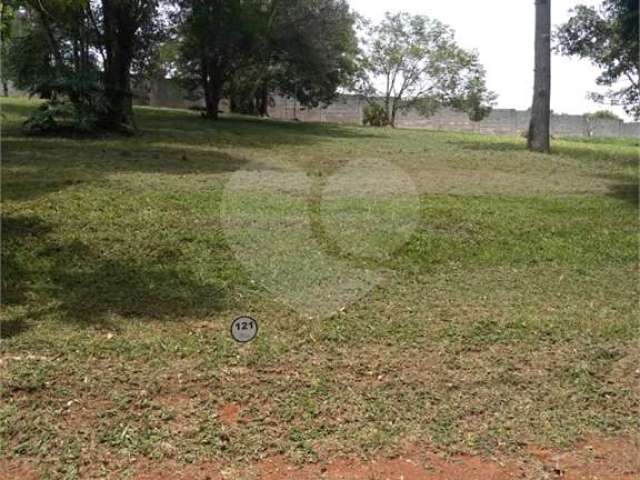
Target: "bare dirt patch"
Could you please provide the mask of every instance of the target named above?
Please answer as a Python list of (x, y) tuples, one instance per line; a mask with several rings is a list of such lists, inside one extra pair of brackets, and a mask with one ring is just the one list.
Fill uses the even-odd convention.
[(640, 478), (640, 443), (629, 439), (610, 439), (592, 438), (569, 451), (559, 453), (543, 449), (529, 449), (533, 456), (542, 462), (545, 471), (549, 473), (552, 478), (561, 478), (565, 480), (623, 480)]
[(226, 404), (220, 409), (219, 414), (221, 420), (224, 424), (228, 426), (232, 426), (236, 424), (238, 420), (238, 416), (240, 411), (240, 406), (236, 404)]
[(433, 454), (429, 454), (425, 462), (412, 455), (402, 456), (392, 459), (378, 458), (369, 462), (363, 462), (352, 460), (341, 460), (329, 462), (325, 465), (308, 467), (296, 469), (283, 462), (272, 461), (266, 462), (256, 478), (267, 480), (283, 480), (287, 478), (295, 478), (301, 480), (327, 479), (332, 480), (384, 480), (388, 479), (421, 480), (446, 480), (453, 479), (476, 480), (505, 480), (515, 478), (521, 478), (521, 469), (515, 465), (502, 465), (495, 462), (477, 457), (459, 457), (453, 460), (444, 460)]
[(41, 478), (40, 471), (25, 461), (20, 461), (0, 459), (0, 480), (13, 480), (17, 479), (24, 480), (37, 480)]

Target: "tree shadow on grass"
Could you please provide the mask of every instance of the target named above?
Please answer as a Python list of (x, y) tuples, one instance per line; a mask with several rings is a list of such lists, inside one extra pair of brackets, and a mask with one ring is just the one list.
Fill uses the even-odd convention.
[(640, 204), (640, 189), (638, 184), (626, 183), (624, 184), (615, 184), (610, 187), (610, 195), (615, 198), (626, 201), (632, 205), (637, 208)]
[[(28, 252), (33, 246), (34, 242), (43, 237), (51, 231), (51, 227), (40, 218), (36, 216), (3, 216), (0, 220), (2, 232), (2, 243), (0, 247), (1, 257), (1, 291), (2, 308), (6, 311), (7, 307), (17, 307), (28, 304), (28, 294), (32, 284), (38, 276), (35, 272)], [(0, 338), (6, 339), (28, 330), (29, 326), (27, 319), (28, 315), (21, 313), (0, 321)]]
[[(2, 257), (2, 297), (4, 306), (13, 307), (6, 313), (1, 325), (3, 339), (27, 331), (32, 323), (45, 315), (86, 326), (108, 326), (114, 316), (134, 320), (154, 320), (177, 321), (187, 318), (209, 316), (227, 307), (230, 297), (230, 283), (213, 275), (207, 282), (196, 280), (191, 272), (185, 268), (181, 253), (164, 251), (145, 257), (107, 257), (98, 250), (78, 240), (60, 241), (51, 234), (55, 229), (37, 217), (3, 216), (2, 221), (3, 234)], [(220, 251), (221, 258), (228, 253)]]
[(22, 136), (33, 140), (72, 141), (81, 143), (102, 142), (121, 142), (127, 144), (144, 143), (153, 140), (196, 145), (237, 146), (269, 149), (281, 145), (310, 145), (327, 138), (358, 139), (374, 138), (371, 133), (364, 130), (331, 123), (296, 122), (236, 115), (223, 115), (217, 122), (202, 118), (199, 112), (177, 109), (157, 109), (145, 107), (135, 109), (135, 117), (138, 128), (138, 133), (130, 137), (116, 134), (102, 133), (91, 136), (70, 137), (66, 136), (26, 136), (21, 130), (21, 124), (38, 107), (34, 104), (4, 102), (1, 106), (4, 112), (21, 120), (6, 122), (6, 132), (12, 136)]
[(0, 320), (0, 339), (6, 340), (16, 336), (28, 330), (29, 326), (24, 317), (17, 317), (12, 319), (4, 320)]
[[(593, 148), (564, 144), (552, 143), (551, 151), (553, 155), (563, 156), (583, 161), (612, 161), (623, 165), (632, 166), (636, 166), (640, 164), (640, 159), (637, 152), (632, 154), (624, 151), (608, 150), (604, 144), (593, 144)], [(524, 140), (521, 142), (513, 140), (497, 140), (490, 138), (486, 140), (471, 141), (463, 140), (450, 141), (449, 143), (466, 150), (475, 151), (500, 152), (527, 152), (526, 143)]]
[(26, 298), (25, 293), (28, 287), (31, 268), (28, 251), (32, 248), (37, 239), (43, 237), (51, 231), (51, 227), (38, 216), (2, 216), (1, 220), (2, 240), (1, 250), (2, 268), (2, 305), (13, 305), (25, 302)]
[(257, 170), (275, 168), (261, 161), (238, 154), (235, 148), (270, 149), (283, 145), (306, 145), (316, 143), (326, 138), (366, 138), (370, 135), (361, 130), (337, 125), (287, 122), (249, 118), (224, 118), (217, 122), (201, 119), (197, 113), (184, 110), (139, 109), (138, 116), (141, 133), (132, 137), (110, 135), (91, 138), (38, 137), (27, 136), (19, 130), (20, 120), (25, 118), (34, 106), (24, 103), (3, 103), (3, 109), (12, 116), (8, 123), (10, 127), (2, 138), (4, 176), (2, 180), (3, 198), (7, 200), (29, 200), (82, 183), (94, 183), (112, 174), (125, 173), (146, 173), (175, 175), (224, 174), (242, 169)]
[(4, 142), (2, 188), (2, 200), (27, 201), (72, 187), (99, 183), (112, 174), (143, 173), (157, 173), (171, 175), (211, 175), (229, 173), (242, 169), (268, 169), (262, 163), (220, 152), (202, 152), (165, 148), (133, 150), (107, 148), (103, 145), (86, 143), (69, 140), (52, 142), (40, 141), (35, 149), (25, 148), (19, 140), (8, 140)]
[[(261, 162), (253, 162), (249, 159), (219, 151), (199, 150), (195, 148), (175, 147), (144, 143), (108, 142), (86, 142), (64, 139), (51, 140), (42, 138), (28, 143), (17, 137), (3, 139), (3, 163), (5, 167), (46, 168), (50, 173), (63, 172), (69, 169), (92, 169), (94, 173), (107, 174), (117, 172), (161, 173), (170, 174), (211, 174), (232, 172), (252, 164), (259, 167)], [(24, 173), (32, 178), (37, 177), (37, 172), (29, 171)]]
[(141, 263), (131, 259), (97, 259), (88, 246), (80, 242), (73, 242), (63, 246), (57, 253), (54, 266), (51, 272), (51, 280), (56, 289), (56, 296), (65, 320), (90, 325), (106, 323), (110, 317), (117, 316), (130, 319), (179, 320), (189, 317), (210, 315), (225, 307), (228, 297), (228, 290), (220, 285), (206, 284), (195, 281), (190, 274), (179, 268), (179, 255), (161, 265), (154, 262)]
[(312, 144), (327, 138), (354, 139), (375, 138), (372, 134), (364, 129), (353, 128), (355, 125), (342, 125), (333, 123), (301, 122), (236, 115), (224, 115), (215, 121), (202, 118), (199, 113), (186, 110), (157, 110), (150, 107), (137, 110), (141, 133), (153, 135), (159, 133), (170, 134), (175, 131), (181, 135), (195, 134), (191, 138), (199, 143), (220, 140), (244, 146), (268, 148), (279, 145), (289, 145)]
[(607, 175), (597, 175), (596, 178), (603, 178), (615, 182), (610, 185), (608, 195), (612, 197), (626, 202), (637, 208), (640, 203), (640, 192), (639, 179), (633, 175), (617, 174), (619, 175), (611, 174)]
[(45, 179), (37, 178), (35, 179), (25, 175), (24, 177), (20, 177), (12, 176), (12, 179), (3, 178), (1, 185), (1, 194), (2, 200), (26, 201), (31, 200), (40, 196), (56, 192), (69, 187), (85, 184), (87, 180), (78, 178), (69, 178), (57, 179), (51, 178)]
[(451, 140), (446, 143), (466, 150), (475, 151), (492, 151), (499, 152), (526, 151), (526, 143), (519, 142), (515, 140), (497, 140), (492, 137), (486, 137), (486, 139), (480, 140), (463, 140), (461, 136), (461, 139)]

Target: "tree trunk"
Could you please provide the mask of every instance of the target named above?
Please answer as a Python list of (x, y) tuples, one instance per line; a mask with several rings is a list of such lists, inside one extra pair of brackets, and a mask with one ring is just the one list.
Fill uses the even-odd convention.
[(261, 84), (259, 88), (256, 100), (257, 106), (257, 111), (260, 117), (267, 117), (269, 116), (268, 112), (269, 96), (268, 82), (264, 80)]
[(387, 119), (386, 117), (386, 122), (388, 122), (392, 127), (392, 113), (391, 109), (390, 96), (389, 92), (387, 92), (385, 98), (384, 105), (384, 109)]
[(103, 0), (105, 58), (104, 73), (105, 95), (108, 107), (103, 122), (107, 128), (119, 130), (131, 130), (134, 126), (133, 121), (132, 98), (130, 79), (130, 70), (133, 57), (133, 51), (137, 26), (136, 18), (132, 18), (131, 7), (121, 0)]
[(391, 115), (389, 120), (389, 124), (392, 128), (396, 129), (396, 122), (398, 107), (399, 109), (398, 100), (394, 97), (391, 109)]
[(4, 79), (2, 81), (3, 96), (6, 97), (10, 96), (9, 95), (9, 92), (8, 81)]
[(528, 148), (532, 151), (548, 153), (550, 149), (550, 106), (551, 72), (551, 0), (536, 0), (535, 43), (535, 71), (533, 99), (528, 137)]
[(222, 88), (225, 83), (220, 81), (219, 76), (215, 74), (215, 68), (202, 62), (202, 86), (204, 91), (205, 101), (205, 117), (212, 120), (218, 120), (219, 116), (219, 105), (222, 95)]
[(206, 118), (213, 120), (218, 120), (219, 116), (219, 107), (220, 97), (219, 93), (217, 94), (210, 89), (206, 92), (205, 97), (205, 104), (206, 110), (205, 114)]

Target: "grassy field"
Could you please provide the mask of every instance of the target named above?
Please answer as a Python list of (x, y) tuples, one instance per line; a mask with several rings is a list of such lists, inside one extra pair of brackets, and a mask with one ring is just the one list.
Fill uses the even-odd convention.
[[(37, 466), (53, 478), (131, 475), (133, 460), (172, 461), (178, 465), (212, 460), (238, 466), (280, 453), (293, 462), (310, 462), (342, 455), (392, 455), (409, 444), (427, 444), (444, 452), (525, 455), (527, 444), (560, 449), (588, 437), (635, 438), (640, 432), (638, 345), (638, 141), (555, 139), (551, 157), (526, 152), (523, 139), (430, 131), (375, 129), (228, 118), (210, 124), (189, 111), (137, 108), (140, 134), (132, 138), (106, 137), (94, 139), (24, 137), (19, 126), (35, 103), (16, 99), (2, 102), (2, 310), (0, 366), (0, 457)], [(383, 161), (399, 173), (401, 195), (385, 194), (381, 176), (370, 175), (371, 184), (360, 190), (330, 180), (355, 161), (362, 165)], [(230, 320), (241, 314), (253, 315), (261, 324), (258, 339), (242, 347), (229, 337)], [(377, 277), (360, 290), (332, 285), (336, 272), (345, 279), (374, 272)], [(325, 186), (335, 186), (323, 201)], [(338, 307), (325, 316), (324, 307)]]

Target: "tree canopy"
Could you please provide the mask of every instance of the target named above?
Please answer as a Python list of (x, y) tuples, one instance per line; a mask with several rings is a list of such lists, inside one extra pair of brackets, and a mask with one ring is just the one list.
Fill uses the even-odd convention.
[(585, 116), (591, 119), (610, 120), (619, 121), (623, 120), (619, 116), (612, 112), (608, 110), (599, 110), (586, 114)]
[(218, 104), (224, 93), (230, 98), (232, 107), (246, 113), (267, 114), (270, 93), (278, 93), (297, 98), (302, 104), (314, 106), (333, 99), (339, 86), (344, 83), (353, 71), (353, 59), (357, 50), (357, 43), (353, 27), (354, 19), (345, 0), (231, 0), (227, 1), (207, 0), (179, 0), (176, 15), (181, 46), (180, 77), (191, 90), (199, 89), (204, 92), (207, 117), (217, 118)]
[(463, 49), (457, 44), (453, 30), (439, 21), (425, 16), (402, 13), (393, 14), (387, 13), (383, 21), (366, 27), (367, 38), (364, 42), (361, 59), (361, 75), (354, 88), (372, 102), (381, 102), (387, 115), (388, 121), (393, 127), (399, 110), (414, 107), (424, 115), (432, 115), (439, 107), (446, 106), (467, 112), (472, 120), (480, 120), (490, 113), (495, 96), (486, 86), (484, 69), (480, 63), (476, 52)]
[(346, 0), (50, 0), (11, 0), (2, 3), (3, 82), (10, 77), (17, 87), (49, 100), (26, 124), (33, 131), (56, 129), (62, 124), (85, 130), (99, 128), (128, 131), (134, 129), (132, 81), (143, 82), (155, 76), (173, 75), (193, 94), (204, 97), (206, 118), (218, 118), (220, 99), (228, 98), (233, 111), (266, 115), (274, 94), (293, 97), (302, 105), (312, 107), (330, 103), (341, 90), (362, 93), (373, 103), (379, 102), (385, 111), (377, 116), (394, 124), (398, 110), (414, 107), (428, 116), (444, 105), (467, 112), (474, 121), (486, 117), (496, 96), (487, 89), (484, 70), (476, 52), (465, 50), (456, 43), (452, 29), (436, 20), (405, 14), (388, 14), (382, 23), (368, 27), (369, 38), (359, 41), (356, 31), (357, 17)]
[(55, 129), (65, 125), (84, 130), (99, 128), (128, 131), (133, 127), (132, 97), (130, 79), (137, 61), (148, 55), (148, 49), (153, 48), (163, 27), (157, 16), (159, 0), (53, 0), (46, 2), (38, 0), (13, 0), (12, 5), (21, 26), (19, 34), (13, 36), (6, 53), (8, 74), (18, 87), (49, 100), (26, 124), (34, 131)]
[(605, 0), (602, 6), (598, 8), (582, 5), (576, 7), (571, 18), (556, 31), (556, 49), (563, 54), (588, 59), (602, 71), (596, 83), (609, 89), (604, 93), (592, 93), (591, 97), (598, 102), (622, 105), (627, 113), (636, 119), (640, 119), (640, 93), (639, 0)]

